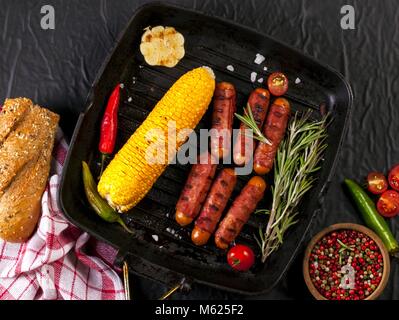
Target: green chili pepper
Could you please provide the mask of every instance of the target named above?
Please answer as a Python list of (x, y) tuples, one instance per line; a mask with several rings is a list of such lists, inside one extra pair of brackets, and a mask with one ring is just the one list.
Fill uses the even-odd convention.
[(399, 252), (399, 245), (397, 241), (390, 230), (389, 226), (385, 220), (377, 211), (374, 203), (361, 186), (349, 179), (345, 179), (345, 183), (349, 190), (351, 195), (367, 226), (376, 232), (383, 242), (391, 254), (395, 255), (395, 253)]
[(111, 223), (117, 222), (127, 231), (130, 233), (134, 233), (126, 225), (117, 212), (112, 208), (108, 204), (98, 193), (96, 184), (88, 166), (86, 162), (82, 160), (82, 173), (84, 188), (87, 199), (91, 206), (97, 214), (99, 216), (104, 220)]

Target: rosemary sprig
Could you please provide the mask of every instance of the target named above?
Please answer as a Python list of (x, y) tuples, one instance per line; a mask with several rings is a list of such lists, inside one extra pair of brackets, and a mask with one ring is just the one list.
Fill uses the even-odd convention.
[(355, 250), (355, 245), (351, 245), (349, 246), (343, 243), (341, 240), (337, 239), (337, 242), (340, 244), (341, 248), (339, 250), (339, 264), (341, 265), (342, 263), (343, 255), (346, 250), (353, 251)]
[(354, 251), (355, 249), (354, 250), (355, 246), (353, 245), (349, 246), (345, 244), (341, 241), (338, 238), (337, 241), (341, 246), (342, 248), (339, 250), (343, 250), (341, 249), (345, 250)]
[(258, 126), (253, 116), (253, 114), (251, 108), (249, 104), (248, 103), (246, 107), (244, 110), (244, 115), (240, 115), (236, 113), (235, 114), (236, 117), (247, 126), (247, 127), (253, 131), (253, 135), (251, 135), (252, 138), (257, 139), (257, 140), (267, 144), (271, 145), (271, 143), (263, 134), (261, 130)]
[[(287, 134), (280, 146), (277, 153), (274, 165), (274, 185), (272, 189), (273, 198), (272, 207), (268, 215), (269, 219), (265, 228), (260, 228), (257, 240), (262, 252), (262, 261), (264, 262), (283, 242), (284, 235), (288, 228), (297, 223), (298, 205), (305, 193), (311, 189), (315, 181), (313, 174), (320, 169), (319, 163), (322, 158), (323, 153), (328, 144), (324, 143), (327, 136), (326, 130), (327, 124), (327, 116), (319, 121), (309, 121), (310, 112), (301, 115), (297, 113), (290, 121)], [(256, 212), (258, 213), (267, 212), (264, 208)]]

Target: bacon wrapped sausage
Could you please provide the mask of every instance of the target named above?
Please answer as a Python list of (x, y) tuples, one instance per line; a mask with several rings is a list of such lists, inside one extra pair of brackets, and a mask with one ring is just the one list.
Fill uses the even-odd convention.
[(222, 249), (226, 249), (233, 240), (237, 237), (245, 223), (247, 222), (250, 216), (255, 209), (259, 201), (263, 198), (266, 187), (265, 181), (260, 176), (255, 176), (250, 179), (239, 195), (234, 201), (231, 207), (217, 229), (215, 236), (215, 243), (218, 248)]
[(206, 197), (209, 190), (216, 171), (217, 164), (212, 163), (210, 154), (208, 152), (207, 157), (207, 163), (198, 163), (193, 165), (190, 172), (186, 183), (182, 191), (176, 206), (176, 214), (175, 219), (181, 226), (185, 226), (191, 223), (198, 214)]
[(262, 175), (267, 174), (272, 169), (275, 156), (278, 148), (285, 134), (290, 113), (290, 103), (284, 98), (277, 98), (271, 106), (266, 121), (263, 131), (264, 136), (271, 142), (271, 145), (261, 142), (255, 150), (254, 159), (254, 170), (257, 174)]
[(211, 189), (206, 199), (200, 214), (195, 223), (195, 226), (190, 237), (195, 245), (202, 245), (206, 244), (210, 237), (214, 232), (224, 210), (227, 204), (229, 198), (236, 184), (237, 178), (233, 169), (228, 168), (222, 170), (212, 185)]
[[(233, 159), (235, 164), (241, 166), (249, 162), (253, 154), (256, 144), (256, 140), (249, 137), (245, 135), (245, 129), (249, 128), (243, 123), (241, 123), (239, 132), (234, 147)], [(270, 98), (270, 94), (268, 90), (261, 88), (256, 88), (250, 95), (248, 100), (248, 104), (252, 112), (255, 121), (260, 130), (262, 129), (269, 105)], [(252, 149), (250, 146), (252, 141)]]
[(211, 138), (211, 154), (217, 158), (223, 158), (229, 154), (231, 146), (231, 139), (234, 114), (236, 110), (236, 91), (233, 84), (225, 82), (221, 82), (216, 85), (214, 96), (214, 105), (212, 117), (212, 129), (216, 130), (215, 134)]

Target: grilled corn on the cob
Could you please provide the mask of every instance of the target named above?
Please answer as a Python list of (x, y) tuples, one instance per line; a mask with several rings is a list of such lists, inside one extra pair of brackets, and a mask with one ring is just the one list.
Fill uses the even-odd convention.
[[(158, 103), (145, 120), (116, 155), (104, 172), (98, 184), (98, 190), (101, 196), (105, 198), (111, 206), (121, 212), (125, 212), (137, 204), (147, 193), (165, 169), (168, 160), (155, 163), (148, 161), (148, 149), (156, 140), (165, 144), (165, 149), (168, 150), (168, 121), (175, 121), (177, 134), (183, 129), (194, 129), (206, 111), (211, 100), (215, 86), (214, 74), (210, 68), (200, 67), (188, 72), (178, 79)], [(160, 130), (158, 136), (150, 138), (148, 134), (154, 129)], [(173, 151), (174, 155), (184, 141), (177, 141)]]

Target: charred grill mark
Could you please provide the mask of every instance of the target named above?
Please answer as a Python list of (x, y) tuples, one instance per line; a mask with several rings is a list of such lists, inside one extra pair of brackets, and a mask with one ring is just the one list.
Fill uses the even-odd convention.
[(194, 171), (192, 172), (191, 173), (191, 177), (195, 178), (199, 176), (200, 175), (196, 172)]
[(243, 225), (246, 223), (246, 222), (238, 218), (236, 218), (236, 221)]
[(262, 113), (264, 109), (263, 106), (257, 103), (255, 105), (255, 111), (258, 113)]
[(225, 188), (229, 185), (228, 184), (225, 180), (221, 180), (220, 184)]
[(207, 222), (212, 222), (212, 219), (211, 218), (204, 216), (206, 217), (202, 217), (198, 218), (198, 223)]
[(220, 240), (221, 242), (227, 245), (231, 244), (229, 243), (231, 242), (225, 239), (226, 238), (221, 237)]
[(215, 195), (215, 197), (221, 199), (222, 200), (226, 197), (221, 193), (217, 192)]
[(279, 118), (283, 117), (285, 113), (284, 112), (284, 108), (280, 106), (276, 105), (275, 104), (272, 112), (272, 113), (274, 116)]
[(269, 122), (268, 124), (268, 128), (271, 132), (275, 132), (279, 130), (280, 130), (280, 126), (272, 122)]
[(221, 118), (219, 117), (215, 117), (212, 122), (212, 125), (216, 125), (214, 126), (219, 125), (221, 124)]
[(209, 207), (210, 210), (217, 211), (219, 210), (219, 207), (215, 205), (211, 204)]
[(262, 100), (266, 100), (268, 98), (266, 96), (261, 93), (258, 92), (256, 95), (257, 97), (258, 98)]

